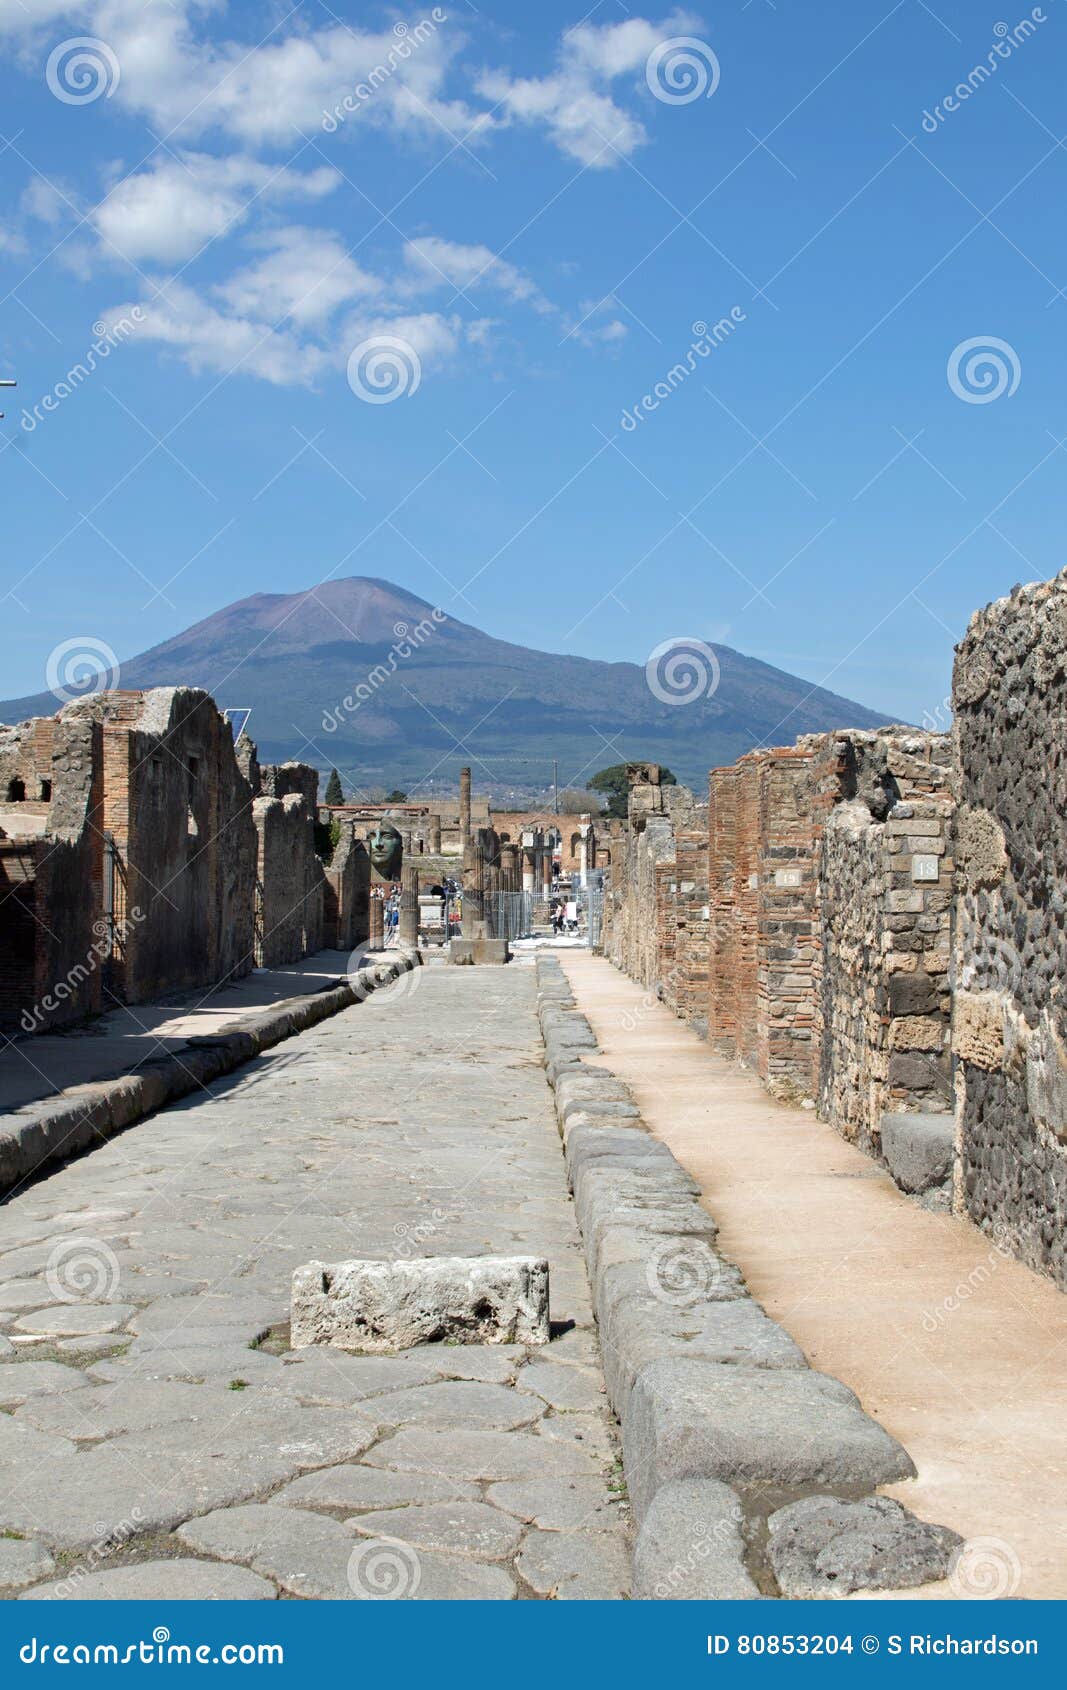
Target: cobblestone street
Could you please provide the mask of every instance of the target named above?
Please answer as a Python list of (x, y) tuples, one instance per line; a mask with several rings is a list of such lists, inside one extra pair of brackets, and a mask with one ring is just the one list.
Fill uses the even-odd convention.
[[(532, 966), (501, 970), (423, 968), (14, 1194), (4, 1208), (0, 1290), (0, 1587), (7, 1596), (615, 1598), (628, 1594), (627, 1512), (592, 1323), (589, 1292), (541, 1056)], [(287, 1349), (291, 1271), (308, 1260), (493, 1254), (542, 1254), (550, 1259), (553, 1338), (548, 1348), (438, 1345), (390, 1358)]]

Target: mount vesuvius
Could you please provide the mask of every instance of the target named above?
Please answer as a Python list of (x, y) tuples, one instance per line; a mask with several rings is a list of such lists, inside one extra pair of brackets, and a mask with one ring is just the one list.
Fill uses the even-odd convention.
[[(546, 653), (499, 640), (440, 612), (416, 596), (381, 579), (336, 579), (294, 594), (256, 594), (228, 606), (122, 666), (118, 684), (127, 689), (182, 684), (205, 688), (222, 708), (251, 709), (249, 729), (265, 762), (297, 757), (326, 769), (336, 766), (356, 790), (396, 783), (413, 790), (432, 779), (435, 787), (455, 785), (460, 765), (471, 763), (476, 784), (499, 795), (501, 789), (547, 790), (557, 758), (560, 786), (581, 786), (602, 766), (640, 757), (668, 764), (681, 780), (703, 792), (707, 771), (761, 745), (789, 743), (800, 733), (843, 727), (875, 727), (890, 719), (723, 645), (711, 645), (719, 670), (714, 691), (680, 658), (676, 684), (683, 693), (701, 683), (701, 694), (686, 704), (662, 702), (650, 686), (644, 665)], [(0, 704), (0, 721), (54, 713), (58, 699), (46, 693)], [(661, 692), (670, 681), (660, 666)]]

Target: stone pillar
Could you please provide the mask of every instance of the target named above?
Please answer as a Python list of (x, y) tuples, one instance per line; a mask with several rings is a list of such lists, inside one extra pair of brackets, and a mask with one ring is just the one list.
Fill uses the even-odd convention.
[(472, 847), (471, 823), (471, 768), (465, 767), (460, 770), (460, 812), (459, 816), (462, 859), (465, 867)]
[(553, 850), (546, 837), (541, 859), (542, 898), (546, 903), (550, 901), (552, 894), (553, 868)]
[(405, 866), (402, 871), (402, 885), (398, 931), (399, 944), (412, 949), (417, 948), (419, 924), (419, 873), (417, 868)]
[(384, 946), (384, 903), (380, 897), (368, 897), (368, 918), (367, 937), (368, 947), (372, 950), (381, 950)]
[(539, 833), (535, 831), (523, 832), (521, 857), (522, 871), (522, 890), (532, 896), (537, 895), (537, 870)]
[(484, 854), (480, 843), (472, 842), (468, 848), (464, 874), (462, 913), (462, 938), (475, 939), (485, 936), (484, 902), (485, 888), (485, 869)]
[(513, 894), (519, 890), (518, 877), (518, 847), (512, 843), (506, 843), (501, 848), (501, 890), (509, 894)]
[(439, 814), (432, 814), (427, 819), (427, 824), (429, 835), (429, 850), (431, 854), (441, 854), (441, 819)]
[(366, 849), (362, 842), (356, 841), (353, 847), (354, 870), (353, 881), (351, 931), (353, 946), (363, 943), (369, 938), (369, 898), (371, 875), (371, 868)]

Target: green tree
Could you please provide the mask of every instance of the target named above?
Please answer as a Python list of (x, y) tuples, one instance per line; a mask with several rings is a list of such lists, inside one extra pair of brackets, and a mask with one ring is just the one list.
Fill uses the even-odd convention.
[(395, 788), (386, 795), (384, 802), (388, 804), (403, 804), (407, 802), (408, 796), (408, 792)]
[(338, 770), (334, 767), (328, 779), (323, 800), (326, 805), (341, 805), (344, 801), (342, 786)]
[[(629, 784), (627, 776), (627, 764), (621, 763), (602, 769), (588, 783), (590, 791), (603, 795), (605, 800), (604, 813), (609, 817), (625, 819), (627, 812)], [(661, 785), (677, 785), (677, 779), (669, 769), (661, 766)]]

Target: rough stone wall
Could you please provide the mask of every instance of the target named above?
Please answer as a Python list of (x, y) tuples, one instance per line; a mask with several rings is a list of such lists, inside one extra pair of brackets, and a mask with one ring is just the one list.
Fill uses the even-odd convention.
[(708, 870), (707, 866), (708, 806), (696, 806), (690, 824), (677, 830), (675, 836), (674, 918), (675, 922), (675, 1007), (678, 1014), (703, 1037), (707, 1030), (707, 985), (709, 961), (709, 943)]
[(882, 733), (818, 736), (804, 742), (813, 754), (813, 805), (831, 805), (818, 846), (816, 898), (820, 937), (816, 969), (819, 1114), (868, 1151), (879, 1154), (882, 1115), (887, 1112), (943, 1112), (952, 1108), (949, 973), (954, 870), (951, 747), (946, 736), (892, 730)]
[(263, 796), (253, 801), (252, 810), (257, 840), (257, 905), (255, 955), (258, 966), (274, 967), (295, 961), (323, 946), (325, 875), (314, 845), (315, 809), (299, 791), (292, 791), (282, 798)]
[(371, 872), (370, 860), (364, 844), (355, 838), (353, 824), (342, 825), (342, 834), (330, 863), (324, 867), (323, 908), (323, 945), (329, 948), (352, 950), (367, 941), (369, 934), (369, 895)]
[(1067, 1286), (1067, 1014), (1064, 998), (1067, 948), (1067, 571), (1052, 582), (1026, 586), (975, 615), (957, 651), (952, 694), (961, 785), (958, 842), (960, 892), (956, 927), (953, 1041), (957, 1064), (957, 1131), (960, 1203), (978, 1224), (1008, 1240), (1024, 1261)]
[(191, 986), (216, 985), (248, 973), (253, 965), (252, 920), (255, 850), (251, 791), (237, 764), (231, 730), (209, 695), (198, 689), (162, 688), (143, 693), (113, 693), (92, 702), (103, 736), (103, 829), (113, 836), (119, 859), (119, 915), (141, 910), (141, 919), (131, 922), (114, 970), (116, 993), (132, 1004)]
[(759, 830), (756, 992), (756, 1066), (761, 1079), (775, 1095), (791, 1099), (813, 1097), (817, 1062), (814, 986), (818, 944), (815, 915), (815, 845), (817, 825), (810, 794), (810, 751), (804, 748), (776, 749), (758, 757)]
[[(59, 1028), (98, 1011), (106, 994), (104, 927), (100, 920), (100, 729), (76, 704), (59, 717), (33, 721), (0, 731), (6, 761), (5, 794), (12, 779), (22, 780), (26, 791), (49, 795), (19, 802), (7, 815), (8, 838), (0, 842), (0, 1024), (8, 1031), (36, 1032)], [(25, 809), (30, 831), (20, 831)]]

